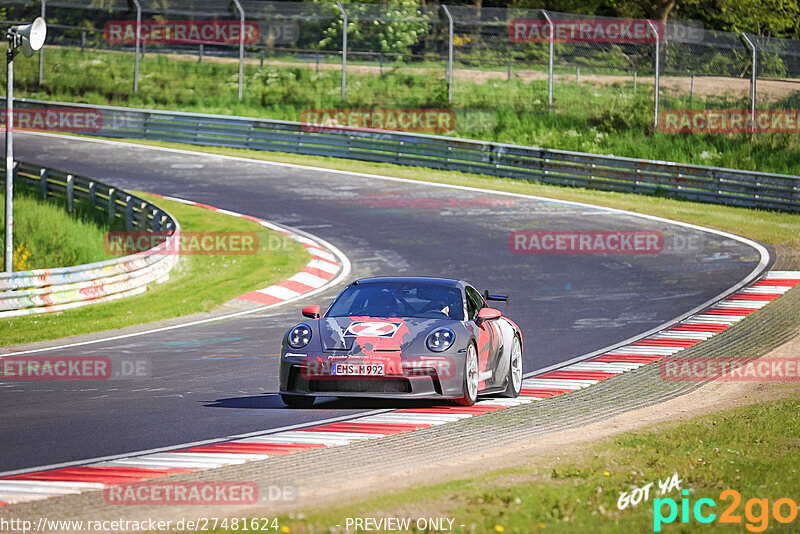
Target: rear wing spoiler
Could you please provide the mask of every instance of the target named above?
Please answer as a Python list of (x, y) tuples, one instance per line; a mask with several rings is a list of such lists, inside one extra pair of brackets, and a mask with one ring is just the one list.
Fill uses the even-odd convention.
[(485, 300), (490, 301), (505, 301), (507, 308), (509, 307), (510, 303), (508, 295), (494, 295), (490, 294), (488, 290), (485, 290), (484, 295)]

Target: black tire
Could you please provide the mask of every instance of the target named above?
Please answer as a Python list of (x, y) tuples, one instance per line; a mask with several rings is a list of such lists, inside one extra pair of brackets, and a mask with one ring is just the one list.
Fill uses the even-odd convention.
[(508, 371), (506, 379), (507, 387), (499, 396), (509, 398), (515, 398), (519, 396), (521, 390), (522, 380), (522, 364), (523, 358), (521, 342), (518, 336), (515, 336), (513, 341), (510, 355)]
[(304, 396), (292, 395), (280, 394), (281, 399), (287, 407), (295, 409), (304, 409), (312, 407), (315, 401), (315, 397), (311, 396)]
[(462, 388), (462, 397), (455, 400), (456, 404), (464, 406), (470, 406), (474, 405), (477, 399), (478, 378), (479, 372), (478, 367), (477, 350), (474, 343), (470, 343), (465, 354), (463, 375)]

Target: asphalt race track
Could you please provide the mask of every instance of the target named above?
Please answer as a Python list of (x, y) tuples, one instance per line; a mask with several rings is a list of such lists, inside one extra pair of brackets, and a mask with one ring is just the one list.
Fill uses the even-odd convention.
[[(758, 264), (760, 256), (750, 245), (724, 237), (655, 220), (563, 203), (296, 168), (80, 140), (76, 138), (16, 134), (15, 158), (90, 176), (118, 186), (194, 200), (305, 230), (331, 242), (348, 256), (354, 268), (350, 279), (371, 275), (432, 275), (467, 279), (479, 288), (512, 295), (509, 315), (526, 333), (525, 372), (556, 364), (645, 332), (706, 302), (746, 277)], [(46, 381), (0, 383), (0, 472), (106, 456), (286, 426), (399, 405), (385, 402), (332, 400), (318, 403), (313, 410), (286, 410), (277, 395), (278, 354), (282, 334), (300, 319), (299, 308), (308, 303), (328, 305), (340, 286), (301, 301), (256, 314), (202, 325), (46, 353), (50, 355), (88, 355), (145, 359), (152, 365), (152, 377), (98, 382)], [(512, 254), (508, 234), (514, 230), (652, 230), (664, 232), (664, 250), (657, 254)]]

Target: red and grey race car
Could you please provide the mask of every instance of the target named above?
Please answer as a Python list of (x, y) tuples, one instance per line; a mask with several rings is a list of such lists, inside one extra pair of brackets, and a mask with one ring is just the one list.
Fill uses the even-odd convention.
[(460, 280), (422, 277), (383, 277), (357, 280), (343, 290), (323, 316), (318, 305), (307, 306), (301, 311), (308, 320), (291, 328), (283, 338), (280, 366), (280, 395), (288, 407), (310, 407), (317, 396), (451, 399), (460, 404), (473, 405), (478, 395), (495, 394), (507, 397), (517, 397), (522, 387), (523, 338), (519, 327), (498, 310), (487, 306), (486, 300), (509, 301), (507, 296), (481, 294), (472, 286)]

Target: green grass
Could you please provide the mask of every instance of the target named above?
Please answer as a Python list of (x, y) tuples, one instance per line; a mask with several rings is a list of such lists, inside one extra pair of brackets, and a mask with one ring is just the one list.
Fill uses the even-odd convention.
[[(759, 506), (750, 505), (755, 517), (748, 519), (743, 511), (750, 498), (769, 499), (770, 510), (776, 499), (789, 498), (798, 501), (800, 458), (800, 399), (795, 388), (789, 400), (768, 402), (727, 410), (679, 424), (666, 424), (620, 435), (593, 445), (581, 452), (551, 454), (515, 468), (485, 473), (475, 477), (401, 491), (326, 510), (303, 510), (302, 519), (295, 513), (281, 517), (279, 521), (294, 533), (321, 533), (344, 530), (333, 528), (338, 524), (344, 526), (347, 517), (454, 517), (455, 532), (504, 533), (552, 532), (635, 533), (654, 532), (654, 500), (660, 497), (657, 482), (677, 473), (681, 489), (688, 489), (691, 507), (701, 498), (711, 498), (718, 504), (712, 511), (719, 516), (732, 501), (720, 498), (720, 493), (728, 488), (738, 491), (742, 499), (736, 511), (742, 522), (734, 525), (703, 525), (692, 518), (688, 524), (680, 525), (680, 513), (675, 523), (663, 525), (663, 532), (747, 532), (746, 524), (761, 526)], [(653, 482), (648, 501), (619, 511), (617, 504), (620, 494)], [(797, 532), (800, 518), (784, 526), (769, 517), (768, 532)], [(663, 498), (673, 498), (680, 508), (682, 492), (674, 489)], [(782, 514), (789, 514), (789, 507), (784, 505)]]
[[(227, 301), (249, 291), (267, 286), (291, 276), (310, 260), (310, 256), (300, 244), (250, 221), (142, 194), (143, 198), (163, 208), (177, 218), (183, 231), (255, 232), (258, 236), (259, 248), (257, 253), (252, 255), (184, 255), (165, 283), (151, 286), (146, 293), (112, 302), (98, 304), (58, 313), (0, 319), (0, 345), (6, 346), (98, 331), (116, 329), (201, 312), (210, 311)], [(102, 233), (96, 240), (102, 244)]]
[[(66, 212), (66, 205), (43, 201), (22, 187), (17, 187), (14, 196), (14, 255), (15, 271), (43, 268), (63, 267), (101, 261), (113, 257), (104, 250), (103, 239), (109, 228), (98, 222), (91, 212), (76, 204), (73, 216)], [(4, 191), (0, 193), (0, 213), (4, 212), (5, 196)], [(0, 235), (0, 249), (5, 250), (5, 232)]]
[[(587, 203), (674, 219), (730, 232), (776, 246), (787, 256), (787, 261), (800, 268), (800, 214), (717, 205), (660, 197), (555, 186), (520, 180), (497, 178), (451, 171), (442, 171), (388, 164), (250, 150), (213, 147), (189, 147), (188, 149), (202, 152), (303, 165), (442, 183), (538, 196)], [(188, 150), (186, 145), (175, 143), (127, 140), (132, 143)]]
[[(129, 53), (51, 48), (47, 50), (44, 86), (38, 87), (37, 61), (20, 61), (16, 67), (17, 95), (42, 99), (247, 116), (299, 121), (304, 108), (392, 108), (447, 107), (447, 88), (442, 74), (415, 73), (407, 69), (386, 69), (383, 76), (351, 72), (348, 76), (348, 102), (343, 107), (340, 96), (340, 73), (338, 69), (314, 71), (313, 62), (307, 67), (246, 65), (244, 101), (237, 102), (237, 63), (208, 60), (199, 65), (194, 61), (150, 54), (141, 63), (140, 92), (132, 92), (133, 60)], [(454, 86), (454, 107), (457, 117), (455, 135), (525, 145), (800, 175), (800, 136), (793, 134), (759, 134), (753, 142), (746, 134), (714, 135), (677, 135), (653, 131), (653, 86), (642, 84), (635, 93), (629, 81), (605, 85), (556, 83), (554, 113), (547, 113), (547, 82), (493, 79), (481, 84), (458, 79)], [(746, 101), (717, 97), (704, 100), (685, 97), (666, 97), (664, 107), (749, 108)], [(797, 108), (800, 103), (800, 92), (768, 105), (781, 108)]]

